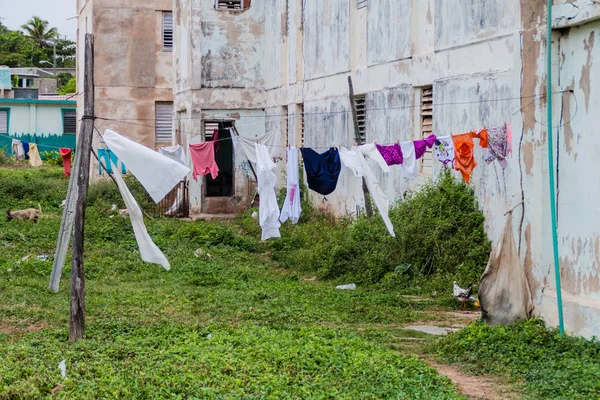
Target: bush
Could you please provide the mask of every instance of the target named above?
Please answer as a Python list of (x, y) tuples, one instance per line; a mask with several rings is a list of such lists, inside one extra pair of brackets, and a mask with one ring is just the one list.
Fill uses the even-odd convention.
[(349, 219), (334, 220), (314, 210), (305, 223), (294, 226), (284, 225), (281, 239), (270, 241), (269, 246), (272, 251), (272, 258), (284, 267), (316, 272), (323, 278), (343, 278), (364, 283), (379, 283), (389, 288), (427, 287), (430, 291), (441, 290), (448, 291), (448, 285), (454, 280), (466, 283), (477, 282), (485, 267), (491, 248), (483, 227), (484, 217), (478, 206), (473, 190), (462, 182), (455, 179), (449, 174), (443, 174), (438, 181), (427, 184), (421, 190), (395, 205), (390, 212), (390, 218), (395, 228), (397, 238), (393, 238), (388, 234), (381, 218), (376, 214), (372, 219), (362, 216), (355, 220)]
[(486, 373), (493, 373), (506, 376), (523, 385), (533, 398), (548, 399), (585, 399), (600, 398), (600, 342), (562, 335), (555, 329), (548, 329), (544, 327), (543, 321), (535, 319), (507, 326), (491, 327), (480, 322), (472, 325), (437, 342), (427, 350), (436, 354), (444, 361), (459, 364), (479, 374)]

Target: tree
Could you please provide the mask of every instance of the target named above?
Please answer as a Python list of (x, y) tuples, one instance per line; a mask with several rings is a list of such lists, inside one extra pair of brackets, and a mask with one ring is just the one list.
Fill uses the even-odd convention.
[(25, 31), (25, 37), (31, 39), (43, 47), (52, 39), (56, 38), (58, 34), (57, 28), (53, 27), (48, 29), (49, 22), (40, 18), (34, 15), (27, 23), (20, 27)]
[(76, 78), (73, 78), (69, 80), (67, 84), (63, 86), (58, 90), (59, 94), (64, 95), (72, 93), (76, 93)]

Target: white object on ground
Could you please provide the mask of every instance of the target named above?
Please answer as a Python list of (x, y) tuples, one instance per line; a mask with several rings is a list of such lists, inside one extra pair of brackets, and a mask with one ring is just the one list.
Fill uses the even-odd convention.
[(153, 150), (122, 136), (114, 131), (107, 129), (104, 134), (103, 138), (109, 148), (137, 179), (145, 188), (156, 203), (160, 202), (175, 186), (185, 178), (190, 171), (189, 168)]
[[(149, 235), (144, 224), (142, 211), (126, 185), (119, 170), (115, 165), (113, 172), (116, 181), (128, 211), (136, 239), (140, 252), (143, 261), (162, 265), (166, 270), (170, 270), (170, 264), (165, 256), (152, 240)], [(110, 162), (114, 164), (112, 160)]]
[(263, 144), (256, 143), (255, 148), (257, 163), (257, 171), (258, 191), (260, 196), (259, 209), (259, 224), (262, 229), (261, 241), (267, 240), (271, 238), (281, 238), (279, 230), (281, 224), (279, 220), (279, 208), (275, 191), (276, 181), (276, 175), (274, 170), (278, 167), (272, 160), (267, 147)]
[(62, 377), (65, 379), (67, 378), (66, 371), (66, 362), (67, 361), (63, 360), (59, 363), (58, 367), (60, 371)]
[(353, 282), (352, 284), (348, 284), (336, 286), (336, 289), (345, 290), (356, 290), (356, 286)]

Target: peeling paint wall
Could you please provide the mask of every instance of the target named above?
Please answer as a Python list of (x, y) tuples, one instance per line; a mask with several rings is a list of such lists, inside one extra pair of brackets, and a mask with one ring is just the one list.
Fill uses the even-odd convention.
[[(513, 134), (513, 152), (504, 171), (497, 163), (485, 164), (485, 149), (477, 147), (475, 156), (478, 163), (471, 182), (486, 218), (485, 227), (491, 241), (496, 242), (507, 218), (512, 218), (515, 237), (533, 295), (535, 311), (551, 325), (557, 324), (552, 261), (547, 156), (545, 37), (545, 4), (536, 0), (370, 0), (367, 8), (357, 9), (356, 1), (334, 0), (312, 1), (286, 0), (253, 1), (250, 9), (243, 12), (215, 12), (212, 0), (177, 0), (175, 5), (176, 31), (175, 70), (176, 110), (190, 119), (179, 123), (188, 130), (202, 132), (202, 118), (232, 118), (230, 112), (240, 113), (234, 122), (242, 135), (270, 132), (299, 145), (302, 135), (301, 107), (304, 103), (304, 145), (321, 152), (333, 145), (349, 146), (354, 143), (347, 77), (352, 76), (355, 93), (367, 95), (367, 140), (387, 143), (421, 138), (420, 101), (422, 87), (434, 87), (434, 133), (441, 136), (511, 123)], [(596, 64), (600, 9), (586, 10), (587, 21), (569, 14), (569, 3), (557, 1), (564, 15), (558, 14), (554, 39), (556, 89), (572, 89), (575, 93), (555, 96), (556, 117), (563, 125), (555, 135), (557, 148), (559, 231), (567, 330), (586, 336), (600, 335), (600, 235), (595, 218), (596, 178), (590, 164), (600, 142), (590, 134), (598, 123), (592, 107), (599, 93), (594, 87)], [(335, 192), (327, 197), (311, 193), (314, 203), (339, 214), (356, 214), (364, 205), (361, 184), (343, 169)], [(395, 169), (390, 176), (379, 175), (388, 197), (399, 202), (407, 191), (417, 190), (427, 177), (408, 182)], [(240, 207), (249, 200), (244, 192), (248, 181), (236, 176), (236, 192)], [(202, 209), (201, 186), (192, 187), (195, 208)], [(433, 160), (433, 180), (439, 175), (442, 165)], [(587, 192), (582, 195), (578, 187), (585, 186)]]

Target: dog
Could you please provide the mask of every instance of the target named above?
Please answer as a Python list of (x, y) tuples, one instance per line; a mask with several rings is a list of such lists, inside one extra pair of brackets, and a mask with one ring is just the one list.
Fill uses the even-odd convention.
[(7, 210), (7, 218), (9, 221), (13, 219), (18, 220), (33, 220), (36, 224), (42, 211), (41, 206), (38, 202), (38, 209), (32, 208), (21, 210), (17, 210), (13, 211)]

